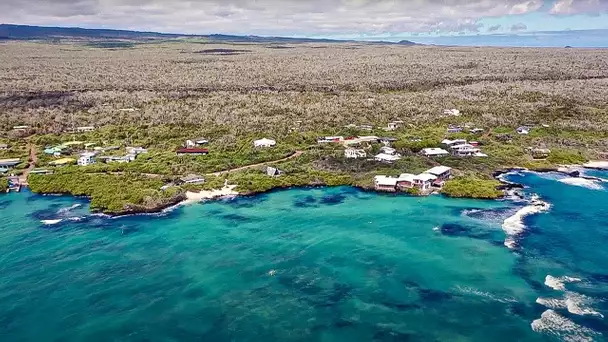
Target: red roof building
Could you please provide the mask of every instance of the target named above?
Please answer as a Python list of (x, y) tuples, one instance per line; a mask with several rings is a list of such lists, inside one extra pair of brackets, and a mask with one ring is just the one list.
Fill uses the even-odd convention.
[(209, 153), (208, 149), (204, 148), (179, 148), (176, 152), (178, 156), (181, 155), (206, 155)]

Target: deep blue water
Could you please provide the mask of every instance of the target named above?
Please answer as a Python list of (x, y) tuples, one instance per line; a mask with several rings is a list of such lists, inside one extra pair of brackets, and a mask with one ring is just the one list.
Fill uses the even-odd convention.
[[(608, 314), (608, 183), (574, 180), (555, 174), (510, 174), (509, 180), (527, 185), (525, 201), (486, 201), (449, 199), (438, 196), (421, 198), (364, 193), (347, 187), (280, 191), (256, 197), (232, 199), (180, 207), (161, 215), (110, 218), (88, 214), (87, 201), (66, 197), (48, 197), (28, 193), (0, 195), (0, 341), (457, 341), (503, 341), (604, 340), (608, 327), (602, 315)], [(588, 176), (608, 178), (607, 172), (585, 171)]]

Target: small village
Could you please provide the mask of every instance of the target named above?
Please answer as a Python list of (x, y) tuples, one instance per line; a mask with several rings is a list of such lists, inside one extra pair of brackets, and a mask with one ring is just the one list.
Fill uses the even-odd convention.
[[(437, 139), (434, 147), (425, 136), (411, 136), (406, 139), (408, 144), (426, 144), (415, 153), (433, 166), (422, 172), (413, 172), (399, 163), (404, 157), (402, 149), (395, 146), (401, 139), (393, 133), (404, 130), (405, 125), (404, 121), (391, 121), (383, 127), (375, 127), (371, 125), (346, 125), (344, 129), (365, 132), (386, 132), (381, 136), (376, 135), (324, 136), (316, 138), (316, 144), (319, 148), (330, 147), (328, 151), (342, 150), (344, 161), (353, 160), (371, 165), (377, 165), (382, 169), (393, 168), (390, 173), (372, 175), (366, 182), (377, 192), (403, 192), (416, 195), (427, 195), (441, 191), (446, 183), (461, 173), (452, 166), (442, 165), (440, 160), (449, 159), (487, 158), (489, 155), (483, 151), (483, 144), (476, 140), (468, 140), (460, 136), (477, 137), (482, 140), (490, 134), (489, 130), (477, 127), (471, 124), (448, 124), (443, 135), (443, 140)], [(20, 172), (12, 172), (14, 168), (25, 161), (21, 158), (8, 158), (0, 160), (0, 174), (8, 175), (9, 189), (17, 191), (24, 185), (28, 185), (27, 175), (51, 175), (67, 166), (86, 168), (88, 174), (92, 174), (90, 167), (105, 165), (117, 165), (109, 170), (104, 167), (95, 172), (123, 174), (124, 167), (118, 165), (139, 161), (144, 164), (154, 160), (157, 153), (150, 153), (148, 146), (128, 146), (72, 139), (58, 144), (43, 146), (41, 158), (35, 162), (29, 163), (30, 167)], [(173, 187), (198, 186), (206, 184), (207, 179), (235, 171), (258, 170), (260, 176), (280, 179), (290, 173), (270, 161), (240, 166), (232, 169), (210, 173), (201, 173), (189, 172), (183, 175), (178, 175), (161, 186), (160, 190), (165, 191)], [(189, 159), (193, 162), (199, 157), (205, 158), (213, 153), (211, 138), (199, 137), (186, 138), (180, 146), (175, 146), (174, 155), (187, 164)], [(508, 133), (499, 133), (494, 135), (497, 140), (510, 143), (515, 135), (527, 136), (533, 128), (529, 125), (523, 125)], [(275, 139), (263, 137), (250, 141), (252, 151), (273, 150), (279, 144)], [(524, 152), (536, 160), (542, 160), (548, 157), (552, 151), (544, 147), (526, 147)], [(93, 126), (75, 127), (68, 133), (73, 135), (91, 133), (98, 130)], [(458, 109), (444, 110), (445, 117), (458, 117), (462, 115)], [(14, 126), (15, 131), (28, 131), (28, 126)], [(303, 152), (289, 154), (279, 160), (287, 160)], [(149, 177), (167, 176), (153, 173), (144, 173)], [(10, 146), (0, 143), (0, 150), (7, 150)], [(406, 155), (411, 158), (411, 150), (406, 150)], [(228, 181), (224, 179), (224, 187), (228, 187)], [(147, 156), (141, 161), (142, 156)]]

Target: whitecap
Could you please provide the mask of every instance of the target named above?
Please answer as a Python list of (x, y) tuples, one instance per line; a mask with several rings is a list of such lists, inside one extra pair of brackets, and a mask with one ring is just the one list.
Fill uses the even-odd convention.
[(549, 203), (543, 201), (536, 195), (532, 195), (528, 205), (522, 208), (513, 215), (504, 220), (502, 227), (507, 235), (504, 244), (507, 248), (512, 249), (516, 248), (517, 244), (516, 241), (516, 237), (520, 234), (525, 231), (526, 227), (523, 221), (525, 217), (534, 214), (548, 211), (551, 207)]
[(566, 290), (565, 285), (566, 283), (570, 283), (581, 282), (581, 279), (572, 277), (565, 276), (563, 277), (555, 277), (547, 274), (544, 284), (549, 287), (555, 290), (561, 291), (565, 291)]
[(530, 324), (533, 331), (556, 337), (564, 341), (593, 341), (594, 337), (601, 336), (601, 334), (590, 329), (577, 324), (553, 310), (549, 309), (544, 312), (539, 319), (535, 320)]
[(82, 204), (73, 204), (72, 206), (64, 208), (59, 209), (57, 213), (59, 214), (63, 214), (75, 209), (82, 206)]
[(591, 306), (594, 302), (594, 299), (584, 295), (572, 292), (567, 292), (565, 298), (565, 304), (568, 311), (572, 314), (584, 316), (586, 315), (604, 318), (604, 315), (594, 310)]
[(40, 222), (45, 225), (54, 225), (59, 223), (63, 221), (62, 219), (55, 219), (51, 220), (41, 220)]
[(564, 178), (559, 180), (559, 182), (570, 185), (582, 187), (593, 190), (604, 190), (604, 188), (601, 184), (601, 182), (594, 180), (582, 178), (576, 178), (571, 177), (567, 178)]

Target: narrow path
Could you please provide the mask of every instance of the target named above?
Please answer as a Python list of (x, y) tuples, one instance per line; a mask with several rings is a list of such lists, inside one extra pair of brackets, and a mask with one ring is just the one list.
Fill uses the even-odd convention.
[(222, 175), (222, 174), (235, 172), (244, 170), (258, 167), (270, 164), (273, 164), (284, 161), (299, 157), (303, 154), (303, 151), (296, 151), (296, 152), (289, 156), (284, 158), (272, 161), (259, 163), (245, 166), (227, 170), (217, 172), (208, 174), (206, 175), (218, 176)]
[(29, 165), (19, 177), (19, 183), (22, 185), (27, 185), (27, 179), (32, 170), (36, 167), (36, 164), (38, 160), (37, 157), (37, 153), (36, 146), (29, 141), (29, 138), (28, 140), (27, 147), (29, 151)]

